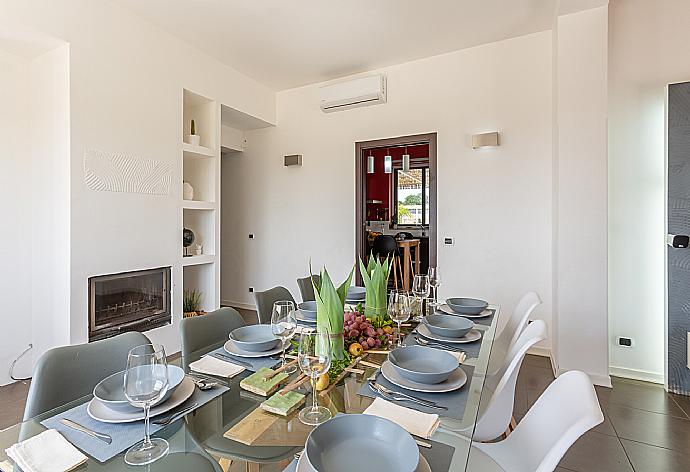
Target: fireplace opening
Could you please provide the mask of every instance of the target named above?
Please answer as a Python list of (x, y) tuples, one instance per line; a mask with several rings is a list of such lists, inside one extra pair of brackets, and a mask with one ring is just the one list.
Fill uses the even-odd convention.
[(171, 290), (170, 267), (161, 268), (89, 277), (89, 342), (111, 337), (124, 332), (133, 331), (142, 332), (171, 323), (170, 294)]

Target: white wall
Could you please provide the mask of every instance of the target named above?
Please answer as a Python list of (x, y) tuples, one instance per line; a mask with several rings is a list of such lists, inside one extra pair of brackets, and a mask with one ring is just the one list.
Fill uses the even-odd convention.
[[(609, 46), (610, 50), (609, 194), (610, 268), (610, 344), (612, 373), (663, 383), (664, 363), (665, 218), (664, 214), (665, 198), (664, 115), (665, 85), (690, 80), (690, 31), (687, 27), (690, 17), (687, 0), (652, 2), (642, 0), (611, 1)], [(635, 344), (634, 349), (615, 346), (615, 336), (633, 337)]]
[[(243, 156), (223, 157), (223, 219), (231, 219), (234, 230), (223, 234), (222, 300), (253, 306), (249, 285), (260, 291), (278, 284), (287, 286), (299, 299), (295, 278), (307, 275), (310, 257), (315, 271), (324, 263), (337, 280), (344, 278), (353, 262), (355, 242), (354, 145), (357, 141), (430, 132), (438, 132), (438, 236), (456, 238), (455, 247), (439, 246), (439, 263), (444, 279), (440, 295), (462, 294), (484, 297), (503, 306), (507, 317), (521, 295), (531, 289), (539, 291), (545, 302), (535, 315), (550, 321), (551, 309), (551, 31), (535, 34), (382, 69), (388, 79), (388, 104), (329, 114), (320, 112), (318, 84), (277, 93), (277, 128), (246, 132), (247, 142)], [(501, 132), (501, 147), (475, 151), (469, 144), (470, 134), (495, 130)], [(303, 154), (303, 167), (284, 168), (281, 157), (287, 154)]]
[[(180, 210), (182, 175), (182, 89), (187, 88), (270, 123), (274, 121), (275, 94), (265, 87), (148, 23), (126, 10), (106, 1), (68, 0), (61, 2), (34, 0), (19, 2), (0, 0), (3, 20), (47, 33), (70, 44), (69, 97), (71, 118), (69, 134), (70, 148), (69, 189), (70, 194), (69, 307), (53, 308), (53, 319), (69, 320), (68, 340), (61, 332), (47, 334), (46, 345), (86, 342), (87, 338), (87, 278), (94, 275), (163, 266), (173, 266), (173, 305), (175, 324), (149, 332), (155, 341), (164, 343), (170, 353), (179, 350), (178, 320), (181, 316), (181, 236), (179, 228), (182, 215)], [(173, 163), (173, 183), (170, 196), (155, 196), (90, 191), (83, 181), (83, 155), (85, 148), (122, 153)]]
[[(32, 200), (30, 143), (29, 138), (29, 60), (0, 51), (0, 100), (2, 111), (0, 115), (0, 141), (2, 148), (0, 155), (0, 198), (2, 202), (3, 214), (0, 230), (5, 239), (0, 246), (0, 267), (0, 297), (4, 302), (5, 308), (0, 311), (0, 324), (2, 328), (2, 341), (0, 345), (0, 386), (9, 382), (8, 365), (31, 343), (31, 320), (32, 310), (31, 287), (31, 204)], [(30, 357), (17, 364), (16, 376), (22, 377), (29, 375)]]
[(581, 12), (559, 16), (557, 20), (557, 84), (555, 95), (557, 100), (556, 125), (558, 130), (557, 167), (555, 178), (557, 201), (555, 210), (556, 236), (555, 287), (557, 324), (555, 362), (558, 372), (577, 369), (586, 371), (595, 383), (609, 386), (607, 331), (607, 25), (607, 6)]

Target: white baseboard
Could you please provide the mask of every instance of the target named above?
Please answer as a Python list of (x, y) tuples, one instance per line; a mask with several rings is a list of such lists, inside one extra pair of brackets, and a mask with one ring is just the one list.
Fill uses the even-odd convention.
[(611, 366), (609, 370), (612, 376), (660, 384), (664, 385), (664, 377), (663, 373), (653, 372), (642, 370)]
[(256, 306), (253, 304), (246, 303), (227, 300), (221, 300), (221, 305), (223, 306), (227, 306), (240, 308), (248, 310), (256, 310)]

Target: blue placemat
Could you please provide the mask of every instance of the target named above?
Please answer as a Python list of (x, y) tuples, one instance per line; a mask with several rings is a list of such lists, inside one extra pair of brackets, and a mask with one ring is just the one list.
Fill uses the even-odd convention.
[(241, 362), (250, 364), (252, 367), (246, 367), (248, 371), (256, 372), (262, 368), (272, 368), (277, 365), (281, 362), (280, 360), (272, 359), (271, 356), (264, 357), (248, 358), (244, 357), (234, 356), (230, 354), (222, 347), (221, 347), (209, 352), (208, 354), (219, 353), (225, 356), (236, 359)]
[[(143, 421), (119, 424), (105, 423), (92, 419), (87, 412), (88, 401), (78, 406), (40, 422), (44, 427), (58, 430), (68, 441), (86, 454), (101, 462), (105, 462), (143, 439), (144, 429)], [(226, 386), (218, 386), (210, 390), (202, 391), (197, 388), (189, 399), (169, 413), (180, 410), (194, 403), (198, 403), (198, 408), (229, 390)], [(89, 429), (110, 435), (113, 443), (109, 444), (63, 425), (58, 421), (63, 418), (67, 418)], [(150, 427), (151, 435), (165, 427), (151, 423)]]
[[(455, 447), (432, 440), (424, 440), (433, 446), (430, 448), (419, 448), (420, 454), (424, 456), (428, 463), (432, 472), (449, 472)], [(282, 472), (296, 472), (297, 464), (297, 459), (294, 459)]]
[[(420, 398), (434, 402), (440, 406), (444, 406), (448, 408), (447, 410), (441, 410), (429, 408), (408, 401), (394, 402), (397, 404), (422, 412), (432, 414), (437, 414), (442, 417), (446, 417), (458, 419), (462, 419), (464, 415), (470, 385), (472, 378), (474, 367), (466, 365), (459, 366), (467, 374), (467, 383), (461, 388), (452, 392), (438, 393), (428, 393), (413, 391), (408, 391), (391, 383), (379, 372), (376, 381), (383, 386), (395, 391), (401, 391)], [(371, 389), (367, 383), (364, 383), (358, 392), (358, 395), (364, 396), (372, 398), (382, 397)]]

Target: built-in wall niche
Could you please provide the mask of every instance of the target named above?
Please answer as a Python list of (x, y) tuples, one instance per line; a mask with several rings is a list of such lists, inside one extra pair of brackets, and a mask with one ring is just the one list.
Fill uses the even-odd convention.
[[(191, 263), (198, 261), (212, 261), (215, 254), (216, 242), (215, 238), (216, 234), (215, 229), (215, 210), (209, 209), (183, 209), (183, 226), (193, 231), (195, 238), (193, 244), (186, 250), (192, 257), (185, 257), (183, 261)], [(200, 258), (196, 253), (196, 248), (198, 244), (202, 245), (203, 249)], [(184, 248), (181, 248), (182, 252), (184, 256)]]
[(216, 202), (216, 159), (199, 157), (196, 154), (184, 153), (183, 164), (183, 181), (187, 182), (193, 187), (193, 201)]
[(194, 290), (201, 293), (200, 309), (206, 311), (212, 311), (217, 308), (215, 305), (216, 296), (215, 292), (216, 288), (215, 279), (215, 264), (209, 263), (183, 267), (183, 291)]
[[(183, 127), (182, 131), (183, 141), (188, 144), (183, 146), (184, 152), (196, 153), (203, 155), (213, 156), (216, 145), (216, 134), (218, 131), (218, 113), (216, 102), (207, 98), (190, 91), (184, 89), (183, 94)], [(191, 122), (193, 119), (195, 123), (195, 134), (200, 136), (199, 148), (193, 144), (190, 145), (188, 135), (191, 135)]]

